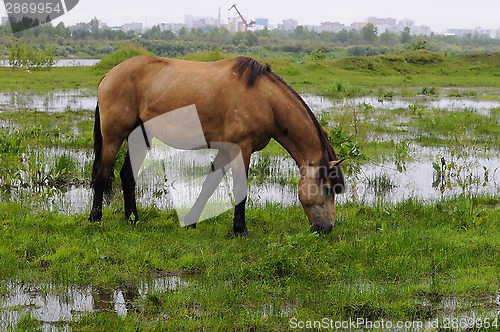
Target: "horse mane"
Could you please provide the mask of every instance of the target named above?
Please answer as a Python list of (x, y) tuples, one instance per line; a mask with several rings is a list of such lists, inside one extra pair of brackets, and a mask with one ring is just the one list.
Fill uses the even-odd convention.
[(247, 80), (247, 84), (249, 87), (254, 85), (259, 77), (263, 75), (266, 72), (271, 72), (271, 68), (267, 65), (263, 65), (259, 62), (253, 59), (246, 57), (238, 57), (234, 66), (233, 67), (234, 72), (241, 77), (247, 72), (248, 72)]
[[(337, 160), (338, 157), (329, 143), (327, 135), (312, 111), (300, 95), (282, 78), (273, 72), (271, 70), (270, 65), (263, 65), (259, 62), (253, 59), (246, 57), (238, 57), (234, 66), (233, 67), (234, 72), (241, 77), (248, 71), (247, 84), (249, 87), (253, 86), (260, 77), (265, 74), (269, 74), (291, 92), (302, 104), (306, 110), (318, 133), (323, 151), (326, 151), (329, 159), (325, 158), (324, 165), (328, 165), (328, 160)], [(322, 176), (326, 176), (326, 174), (322, 174)]]

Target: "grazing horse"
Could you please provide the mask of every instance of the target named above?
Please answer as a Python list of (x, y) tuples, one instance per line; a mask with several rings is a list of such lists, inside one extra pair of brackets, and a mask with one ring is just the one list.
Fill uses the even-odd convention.
[[(114, 67), (101, 81), (98, 90), (98, 101), (95, 114), (94, 139), (94, 149), (95, 157), (92, 176), (94, 195), (93, 205), (89, 220), (93, 221), (102, 219), (103, 194), (109, 190), (109, 182), (117, 152), (130, 133), (141, 124), (165, 113), (190, 105), (196, 106), (206, 142), (230, 142), (240, 147), (247, 175), (251, 154), (264, 148), (272, 137), (290, 153), (299, 168), (300, 177), (298, 195), (310, 223), (310, 231), (330, 232), (335, 222), (335, 195), (344, 192), (344, 180), (339, 160), (328, 140), (326, 133), (302, 98), (280, 77), (272, 72), (270, 68), (250, 58), (241, 57), (211, 62), (197, 62), (148, 56), (136, 56)], [(138, 220), (135, 196), (135, 184), (129, 150), (120, 173), (124, 197), (126, 218), (134, 222)], [(246, 199), (235, 205), (233, 229), (235, 233), (246, 233), (245, 210)]]

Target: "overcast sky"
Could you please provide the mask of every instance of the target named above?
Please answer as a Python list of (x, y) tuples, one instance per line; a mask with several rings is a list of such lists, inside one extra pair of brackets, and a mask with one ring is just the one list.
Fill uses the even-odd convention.
[[(324, 21), (338, 22), (348, 25), (354, 22), (364, 21), (367, 17), (390, 17), (398, 20), (408, 18), (414, 20), (417, 25), (425, 25), (430, 26), (434, 32), (442, 32), (448, 28), (471, 28), (480, 27), (490, 29), (500, 28), (500, 0), (415, 0), (411, 1), (399, 0), (304, 0), (300, 1), (292, 0), (235, 0), (213, 1), (182, 0), (178, 1), (144, 0), (137, 1), (125, 0), (80, 0), (76, 8), (54, 22), (63, 21), (67, 26), (81, 22), (87, 22), (96, 17), (111, 26), (118, 26), (132, 21), (146, 23), (148, 27), (158, 23), (183, 23), (185, 15), (218, 17), (220, 7), (221, 17), (225, 23), (228, 17), (235, 17), (235, 11), (228, 12), (228, 8), (235, 3), (246, 19), (269, 18), (271, 24), (276, 25), (284, 19), (292, 18), (298, 20), (300, 25), (318, 25)], [(5, 7), (1, 6), (0, 16), (6, 16)]]

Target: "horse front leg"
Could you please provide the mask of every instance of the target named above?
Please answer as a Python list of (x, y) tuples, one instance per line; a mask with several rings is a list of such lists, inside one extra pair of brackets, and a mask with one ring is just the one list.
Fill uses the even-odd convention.
[(211, 166), (211, 170), (208, 174), (202, 185), (202, 189), (195, 202), (189, 212), (185, 217), (183, 222), (185, 226), (195, 227), (196, 224), (199, 220), (206, 204), (217, 188), (225, 175), (224, 168), (230, 161), (228, 152), (224, 149), (219, 149), (217, 154)]
[(122, 184), (122, 188), (124, 197), (124, 201), (125, 215), (126, 219), (135, 225), (139, 220), (136, 203), (136, 194), (135, 196), (136, 183), (133, 172), (130, 156), (129, 150), (128, 149), (124, 163), (120, 172), (120, 176)]
[(240, 149), (241, 155), (239, 162), (235, 163), (232, 169), (233, 171), (233, 194), (235, 201), (235, 206), (233, 224), (233, 232), (237, 235), (248, 235), (248, 231), (246, 225), (245, 213), (248, 188), (248, 170), (250, 161), (251, 151), (250, 149)]
[(233, 232), (237, 235), (248, 235), (248, 231), (246, 225), (245, 214), (246, 202), (247, 198), (245, 197), (242, 201), (235, 206), (235, 209), (233, 223)]

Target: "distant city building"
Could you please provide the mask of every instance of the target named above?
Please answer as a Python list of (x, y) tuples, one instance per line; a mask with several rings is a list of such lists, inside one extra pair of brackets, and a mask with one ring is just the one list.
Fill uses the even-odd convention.
[(245, 31), (245, 26), (243, 22), (238, 18), (234, 17), (236, 18), (229, 19), (228, 25), (227, 26), (229, 31), (233, 33), (238, 32)]
[[(401, 34), (408, 28), (411, 35), (432, 35), (431, 27), (422, 25), (416, 25), (414, 20), (406, 19), (399, 20), (388, 17), (384, 18), (374, 17), (369, 17), (363, 22), (356, 22), (349, 25), (345, 25), (339, 22), (322, 22), (319, 26), (311, 25), (304, 26), (308, 31), (338, 33), (343, 30), (353, 30), (360, 31), (368, 24), (373, 24), (377, 29), (378, 36), (386, 31), (397, 34)], [(257, 18), (253, 20), (256, 23), (247, 28), (239, 16), (229, 18), (227, 24), (222, 23), (219, 12), (219, 18), (205, 17), (198, 17), (190, 15), (185, 15), (184, 23), (163, 23), (157, 24), (162, 31), (171, 31), (177, 33), (183, 28), (209, 30), (215, 27), (219, 27), (223, 26), (233, 33), (247, 30), (254, 31), (265, 29), (273, 30), (276, 27), (269, 23), (269, 18)], [(473, 29), (449, 29), (445, 34), (459, 37), (468, 36), (472, 36), (476, 37), (481, 36), (500, 39), (500, 28), (494, 29), (483, 29), (479, 27)], [(100, 29), (107, 29), (129, 31), (134, 31), (140, 34), (145, 30), (142, 23), (127, 23), (120, 27), (109, 27), (105, 22), (100, 22)], [(285, 19), (282, 23), (278, 24), (277, 29), (287, 32), (293, 32), (298, 26), (298, 21), (294, 19)], [(90, 31), (88, 24), (82, 23), (78, 23), (77, 25), (69, 26), (70, 31), (81, 30), (86, 30)], [(8, 21), (8, 17), (2, 17), (1, 22), (4, 26)], [(247, 17), (248, 22), (252, 21)]]
[(143, 23), (133, 22), (129, 23), (125, 23), (122, 28), (124, 32), (133, 31), (137, 33), (142, 33), (143, 31)]
[(415, 22), (412, 20), (408, 19), (404, 19), (399, 21), (398, 20), (397, 26), (398, 30), (404, 31), (405, 28), (411, 28), (415, 26)]
[(108, 25), (107, 23), (100, 21), (99, 28), (102, 29), (106, 30), (111, 29)]
[(378, 34), (380, 34), (386, 32), (386, 31), (391, 32), (396, 32), (397, 20), (392, 18), (383, 18), (371, 17), (366, 20), (367, 23), (370, 23), (374, 25), (377, 29)]
[(379, 35), (386, 32), (390, 32), (400, 34), (407, 28), (409, 28), (412, 35), (430, 35), (432, 32), (430, 26), (416, 26), (414, 21), (407, 19), (398, 21), (392, 18), (384, 18), (370, 17), (364, 22), (357, 22), (353, 23), (347, 28), (342, 24), (337, 22), (333, 23), (329, 22), (324, 22), (313, 30), (318, 32), (327, 31), (338, 32), (343, 29), (360, 31), (368, 24), (373, 24), (376, 28)]
[(500, 39), (500, 28), (498, 29), (483, 29), (479, 27), (478, 27), (474, 29), (448, 29), (445, 35), (447, 35), (461, 37), (473, 36), (476, 37), (480, 36), (493, 38), (498, 39)]
[(298, 21), (293, 19), (285, 19), (287, 20), (283, 20), (283, 23), (278, 25), (278, 29), (282, 30), (286, 32), (292, 32), (296, 29), (298, 25)]
[(9, 20), (8, 17), (1, 17), (1, 25), (4, 26), (6, 25)]
[(363, 29), (367, 24), (366, 22), (354, 22), (356, 23), (351, 23), (350, 28), (352, 30), (358, 30), (358, 31)]
[(269, 28), (269, 22), (268, 18), (257, 18), (255, 19), (256, 25), (264, 26), (262, 27)]
[(346, 27), (345, 25), (338, 22), (322, 22), (320, 25), (309, 29), (315, 31), (319, 33), (324, 32), (332, 32), (337, 33), (347, 28)]
[(432, 31), (431, 27), (427, 26), (415, 26), (411, 28), (410, 29), (410, 33), (416, 35), (423, 35), (428, 36), (432, 34)]
[(268, 28), (263, 25), (255, 24), (247, 29), (250, 31), (260, 31), (265, 29)]
[(179, 32), (185, 25), (181, 23), (163, 23), (159, 24), (159, 26), (162, 31), (166, 31)]
[(190, 29), (195, 28), (195, 29), (200, 28), (204, 28), (217, 27), (222, 25), (222, 22), (218, 19), (217, 19), (210, 17), (197, 17), (190, 15), (185, 15), (185, 18), (184, 23), (186, 27), (186, 28)]

